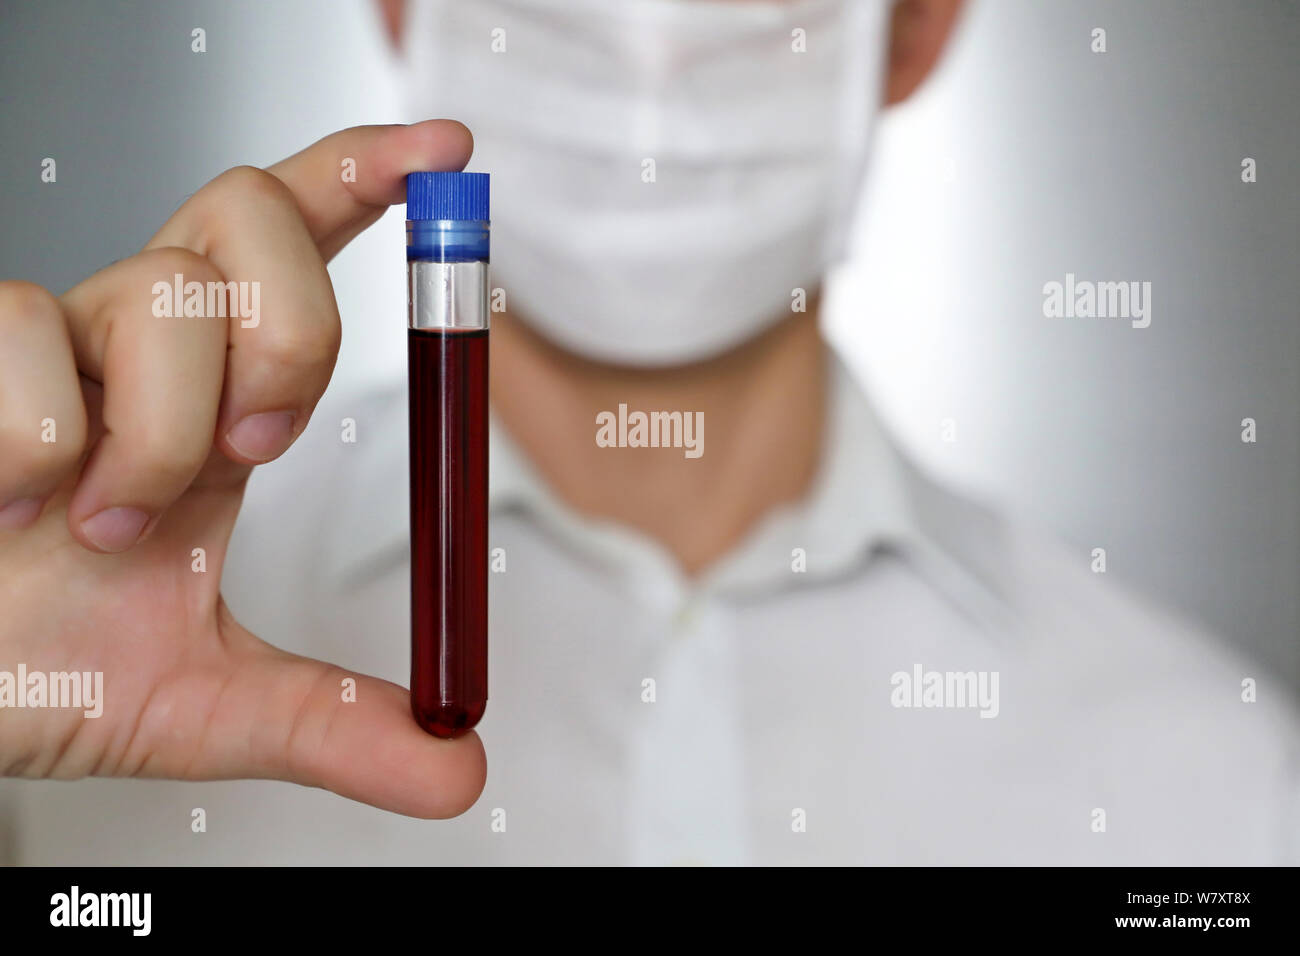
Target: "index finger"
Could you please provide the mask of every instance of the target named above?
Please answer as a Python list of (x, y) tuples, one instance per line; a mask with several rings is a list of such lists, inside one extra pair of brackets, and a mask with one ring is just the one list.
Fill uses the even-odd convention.
[(414, 171), (458, 171), (468, 163), (474, 144), (469, 129), (455, 120), (437, 119), (406, 126), (402, 125), (354, 127), (331, 135), (267, 169), (289, 187), (323, 259), (327, 262), (361, 232), (380, 218), (389, 206), (405, 201), (405, 176)]

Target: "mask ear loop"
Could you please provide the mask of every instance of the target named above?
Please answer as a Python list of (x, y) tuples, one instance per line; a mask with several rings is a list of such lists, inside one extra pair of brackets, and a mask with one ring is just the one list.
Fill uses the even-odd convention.
[(824, 238), (823, 262), (830, 265), (844, 258), (854, 216), (842, 207), (856, 205), (869, 157), (874, 115), (879, 111), (883, 93), (888, 22), (893, 3), (880, 0), (847, 0), (840, 5), (844, 22), (838, 38), (842, 80), (839, 93), (837, 143), (831, 176), (832, 184), (826, 211), (830, 225)]

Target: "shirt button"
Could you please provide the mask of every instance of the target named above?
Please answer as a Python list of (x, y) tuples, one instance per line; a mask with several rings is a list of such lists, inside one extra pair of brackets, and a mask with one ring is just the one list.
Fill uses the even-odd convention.
[(675, 612), (672, 625), (674, 632), (680, 633), (688, 631), (693, 627), (698, 615), (698, 601), (693, 598), (682, 603)]

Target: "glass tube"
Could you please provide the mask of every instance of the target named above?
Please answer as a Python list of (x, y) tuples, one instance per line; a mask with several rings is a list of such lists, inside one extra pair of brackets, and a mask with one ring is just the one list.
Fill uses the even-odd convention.
[(488, 225), (487, 221), (417, 220), (407, 222), (411, 568), (411, 706), (417, 721), (428, 733), (447, 738), (459, 736), (475, 726), (484, 715), (487, 699), (487, 656), (488, 312)]

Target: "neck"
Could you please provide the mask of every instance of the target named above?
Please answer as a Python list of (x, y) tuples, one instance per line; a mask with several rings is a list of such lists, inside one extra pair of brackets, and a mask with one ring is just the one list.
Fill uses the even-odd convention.
[[(686, 574), (693, 576), (725, 554), (773, 508), (799, 500), (807, 493), (818, 467), (826, 414), (827, 351), (819, 333), (815, 310), (792, 315), (756, 339), (720, 357), (686, 366), (662, 369), (630, 369), (587, 361), (557, 348), (508, 315), (493, 317), (490, 393), (497, 417), (559, 498), (580, 513), (628, 525), (657, 540), (673, 554)], [(604, 447), (596, 441), (601, 413), (612, 413), (615, 425), (602, 434), (619, 437), (619, 405), (626, 406), (629, 438), (635, 433), (635, 412), (680, 412), (694, 423), (702, 412), (707, 440), (697, 446), (704, 454), (688, 458), (683, 447)]]

